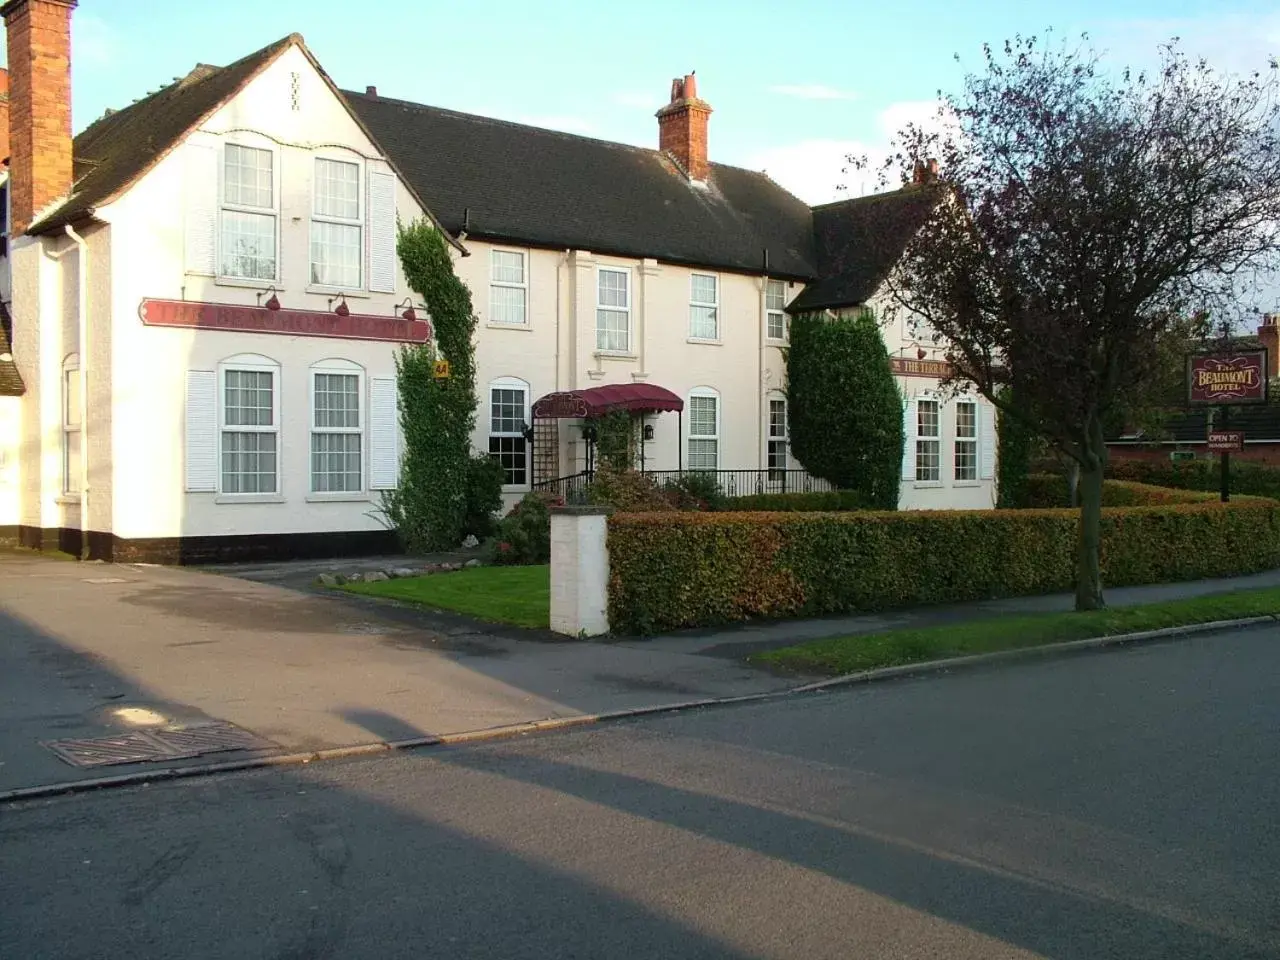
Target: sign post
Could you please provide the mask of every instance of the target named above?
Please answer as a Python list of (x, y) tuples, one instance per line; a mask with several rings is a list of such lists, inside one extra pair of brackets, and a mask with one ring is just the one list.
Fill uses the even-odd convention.
[(1222, 503), (1230, 502), (1230, 451), (1242, 449), (1243, 435), (1229, 431), (1231, 405), (1267, 403), (1268, 354), (1266, 348), (1246, 351), (1190, 354), (1186, 360), (1188, 404), (1219, 407), (1221, 415), (1215, 429), (1207, 435), (1209, 449), (1220, 453), (1220, 482)]

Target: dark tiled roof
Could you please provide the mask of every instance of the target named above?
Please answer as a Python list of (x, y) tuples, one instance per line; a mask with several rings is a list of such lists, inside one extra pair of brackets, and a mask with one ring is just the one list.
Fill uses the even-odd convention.
[[(12, 359), (4, 360), (0, 358), (0, 396), (20, 396), (24, 394), (25, 388), (18, 370)], [(9, 313), (4, 303), (0, 301), (0, 356), (11, 356), (11, 345), (10, 340), (11, 322)]]
[(939, 198), (936, 188), (925, 186), (907, 186), (899, 190), (831, 203), (812, 209), (819, 280), (805, 289), (788, 307), (792, 313), (859, 305), (865, 303), (875, 292), (901, 257), (909, 240), (920, 229)]
[(75, 188), (66, 202), (31, 228), (32, 233), (46, 232), (91, 216), (95, 208), (111, 200), (177, 144), (190, 129), (239, 90), (241, 86), (294, 41), (301, 43), (301, 37), (293, 34), (226, 67), (198, 66), (186, 77), (133, 104), (96, 121), (74, 139)]
[(713, 163), (708, 187), (694, 186), (657, 150), (640, 148), (365, 94), (343, 92), (353, 109), (447, 231), (469, 235), (546, 247), (570, 248), (762, 273), (767, 249), (770, 274), (805, 279), (815, 276), (811, 209), (763, 174)]

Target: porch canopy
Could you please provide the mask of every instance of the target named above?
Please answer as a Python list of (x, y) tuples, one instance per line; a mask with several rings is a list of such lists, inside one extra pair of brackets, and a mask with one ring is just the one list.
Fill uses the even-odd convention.
[(667, 389), (653, 384), (634, 383), (630, 384), (613, 384), (573, 391), (552, 393), (544, 396), (532, 405), (532, 419), (595, 418), (614, 411), (643, 412), (682, 412), (684, 403), (682, 399)]

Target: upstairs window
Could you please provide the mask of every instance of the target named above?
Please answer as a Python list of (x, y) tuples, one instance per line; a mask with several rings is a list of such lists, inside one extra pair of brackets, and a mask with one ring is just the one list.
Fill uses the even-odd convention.
[(493, 250), (491, 256), (490, 322), (507, 325), (525, 325), (527, 321), (527, 283), (525, 257), (524, 252)]
[(625, 353), (630, 351), (630, 292), (629, 287), (630, 273), (625, 270), (600, 268), (597, 277), (598, 297), (597, 302), (597, 349), (606, 352)]
[(785, 286), (783, 282), (778, 280), (768, 280), (766, 291), (766, 304), (767, 338), (771, 340), (786, 341), (788, 332), (786, 315), (784, 311), (785, 305)]
[(690, 338), (702, 340), (718, 340), (720, 336), (718, 324), (718, 278), (713, 275), (691, 274)]
[(277, 276), (277, 212), (272, 151), (227, 143), (224, 149), (221, 225), (221, 272), (223, 276), (259, 280), (275, 280)]
[(313, 216), (311, 223), (310, 250), (310, 283), (348, 289), (360, 289), (362, 285), (363, 233), (360, 204), (360, 169), (358, 164), (321, 158), (316, 158), (315, 164)]

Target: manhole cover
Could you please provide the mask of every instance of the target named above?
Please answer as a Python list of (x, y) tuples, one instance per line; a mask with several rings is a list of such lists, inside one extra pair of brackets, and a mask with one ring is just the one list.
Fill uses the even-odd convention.
[(237, 750), (270, 750), (276, 748), (274, 744), (230, 723), (219, 722), (197, 726), (174, 729), (138, 731), (102, 737), (48, 741), (43, 744), (66, 762), (78, 768), (189, 758), (209, 753)]

